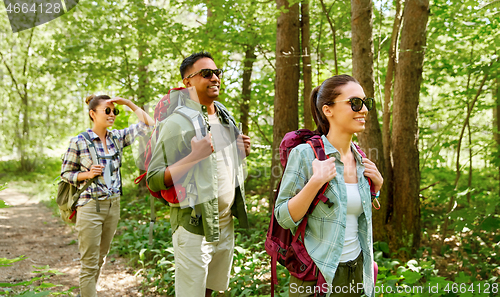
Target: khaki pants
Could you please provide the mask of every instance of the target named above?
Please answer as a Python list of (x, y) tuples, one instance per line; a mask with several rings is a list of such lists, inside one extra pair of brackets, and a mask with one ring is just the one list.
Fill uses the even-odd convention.
[[(332, 293), (329, 297), (355, 297), (363, 295), (363, 290), (358, 291), (357, 288), (363, 286), (363, 258), (362, 253), (354, 260), (343, 263), (340, 263), (336, 271), (335, 276), (332, 282), (332, 286), (327, 287)], [(316, 281), (305, 281), (298, 279), (291, 274), (289, 285), (289, 297), (313, 297), (315, 291)], [(319, 294), (316, 296), (324, 296)], [(316, 291), (319, 292), (318, 287)]]
[(175, 288), (176, 296), (181, 297), (204, 297), (206, 289), (211, 289), (214, 291), (224, 291), (228, 289), (233, 258), (234, 244), (234, 227), (232, 219), (229, 224), (221, 229), (219, 241), (215, 242), (207, 242), (204, 236), (191, 233), (180, 225), (173, 235), (173, 241), (175, 264)]
[(78, 240), (81, 266), (79, 284), (80, 282), (80, 293), (81, 297), (97, 297), (96, 285), (99, 277), (101, 268), (105, 262), (106, 255), (108, 254), (113, 237), (115, 233), (120, 216), (120, 197), (118, 196), (107, 200), (99, 201), (100, 212), (96, 212), (96, 203), (94, 199), (85, 205), (77, 208), (77, 214), (76, 229), (78, 232)]

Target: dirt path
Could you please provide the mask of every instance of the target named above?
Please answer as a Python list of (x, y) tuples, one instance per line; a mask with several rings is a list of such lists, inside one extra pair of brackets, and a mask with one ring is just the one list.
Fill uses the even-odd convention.
[[(0, 209), (0, 258), (12, 259), (22, 255), (28, 256), (25, 260), (14, 263), (9, 267), (0, 267), (0, 282), (18, 283), (40, 275), (31, 272), (37, 267), (49, 265), (51, 269), (55, 269), (65, 274), (51, 277), (47, 282), (63, 285), (63, 290), (78, 286), (78, 275), (80, 266), (78, 250), (76, 242), (77, 232), (71, 227), (52, 215), (52, 211), (42, 204), (31, 200), (28, 196), (19, 193), (12, 189), (7, 189), (0, 192), (0, 199), (13, 207)], [(132, 269), (124, 265), (125, 260), (108, 255), (108, 260), (102, 271), (98, 291), (98, 296), (143, 296), (138, 292), (141, 281), (139, 277), (134, 277)], [(114, 257), (115, 261), (108, 261)], [(78, 289), (74, 289), (75, 296)]]

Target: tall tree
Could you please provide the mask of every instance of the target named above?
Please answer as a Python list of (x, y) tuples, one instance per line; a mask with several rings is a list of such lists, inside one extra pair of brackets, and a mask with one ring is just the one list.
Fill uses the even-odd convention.
[[(373, 4), (371, 0), (351, 0), (351, 20), (352, 42), (352, 71), (353, 75), (360, 83), (364, 90), (367, 97), (374, 97), (374, 72), (373, 59), (374, 55), (372, 29), (373, 31)], [(378, 118), (376, 105), (367, 115), (366, 122), (366, 128), (364, 132), (358, 134), (360, 145), (367, 152), (367, 157), (375, 163), (384, 177), (385, 169), (383, 151), (382, 135)], [(382, 212), (374, 212), (374, 220), (383, 226), (385, 219)], [(383, 227), (375, 230), (375, 238), (381, 238), (384, 233)], [(381, 197), (383, 202), (386, 200)]]
[[(276, 71), (275, 88), (274, 111), (274, 121), (272, 155), (271, 180), (271, 197), (274, 197), (273, 192), (277, 178), (281, 175), (281, 168), (279, 154), (279, 146), (283, 137), (287, 132), (298, 129), (298, 103), (300, 68), (300, 54), (299, 33), (300, 35), (299, 6), (298, 2), (290, 6), (289, 0), (276, 0), (278, 10), (281, 11), (277, 19), (276, 52)], [(273, 208), (271, 199), (270, 208)]]
[[(496, 142), (497, 146), (497, 152), (500, 153), (500, 71), (497, 71), (497, 76), (495, 80), (494, 89), (494, 97), (496, 100), (496, 104), (494, 112), (495, 116), (495, 123), (496, 127), (494, 129), (494, 138)], [(500, 163), (499, 165), (498, 171), (499, 175), (498, 177), (499, 181), (499, 197), (500, 195)], [(500, 156), (497, 157), (500, 159)]]
[(333, 54), (335, 70), (335, 75), (339, 74), (338, 66), (337, 47), (337, 30), (335, 25), (335, 21), (330, 17), (330, 12), (334, 5), (335, 5), (335, 0), (334, 2), (331, 6), (330, 9), (327, 10), (324, 0), (320, 0), (322, 10), (326, 17), (331, 29), (333, 38)]
[[(382, 132), (383, 137), (385, 169), (384, 174), (385, 194), (384, 192), (381, 198), (381, 209), (374, 217), (375, 224), (385, 225), (389, 220), (393, 212), (393, 203), (394, 199), (393, 194), (393, 168), (391, 142), (391, 117), (392, 113), (391, 102), (394, 75), (398, 57), (397, 52), (400, 28), (402, 19), (402, 6), (403, 0), (395, 0), (395, 13), (392, 30), (390, 44), (388, 52), (388, 57), (387, 68), (384, 85), (383, 127)], [(380, 238), (378, 232), (374, 230), (376, 238)], [(386, 235), (391, 236), (391, 232), (386, 232)], [(384, 238), (387, 243), (389, 238)]]
[(311, 61), (310, 38), (310, 28), (309, 5), (309, 0), (303, 0), (301, 4), (301, 31), (302, 59), (303, 89), (303, 110), (304, 128), (311, 130), (314, 128), (312, 117), (310, 100), (310, 96), (312, 89), (312, 68)]
[[(30, 131), (33, 125), (32, 120), (33, 107), (30, 98), (32, 91), (33, 76), (29, 74), (34, 59), (30, 57), (30, 50), (32, 50), (34, 33), (37, 28), (33, 28), (23, 33), (24, 38), (12, 38), (11, 49), (3, 53), (3, 49), (0, 48), (0, 61), (2, 65), (7, 71), (7, 75), (10, 79), (10, 84), (13, 91), (9, 97), (18, 97), (20, 105), (17, 119), (15, 123), (15, 137), (14, 145), (18, 150), (21, 163), (21, 169), (25, 171), (31, 171), (34, 167), (36, 158), (29, 153), (32, 146), (30, 143)], [(19, 126), (18, 120), (21, 122)]]
[(429, 0), (408, 0), (405, 5), (401, 38), (401, 47), (400, 56), (396, 71), (394, 90), (393, 121), (393, 128), (392, 143), (394, 163), (394, 196), (398, 198), (398, 203), (394, 203), (394, 214), (392, 218), (392, 224), (397, 235), (391, 243), (397, 248), (405, 247), (414, 253), (420, 244), (421, 233), (420, 200), (419, 193), (420, 179), (418, 141), (419, 134), (418, 125), (418, 110), (420, 90), (426, 41), (426, 32), (429, 13)]
[(243, 68), (242, 85), (242, 103), (240, 106), (240, 121), (242, 126), (242, 130), (243, 134), (248, 135), (249, 131), (249, 115), (251, 96), (251, 79), (253, 67), (256, 58), (255, 51), (255, 47), (251, 45), (247, 45), (245, 53), (245, 57), (243, 62), (244, 70)]

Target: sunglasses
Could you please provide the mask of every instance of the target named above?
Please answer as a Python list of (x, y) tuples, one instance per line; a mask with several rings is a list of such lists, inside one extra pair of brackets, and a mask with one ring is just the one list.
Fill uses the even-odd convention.
[(117, 110), (116, 108), (112, 110), (110, 107), (105, 108), (107, 109), (101, 109), (105, 111), (106, 115), (110, 115), (110, 114), (112, 111), (115, 116), (119, 115), (120, 112), (118, 108)]
[(372, 110), (374, 105), (374, 99), (372, 98), (367, 98), (363, 100), (363, 99), (356, 97), (348, 99), (334, 102), (335, 103), (341, 102), (345, 102), (349, 101), (351, 104), (351, 109), (355, 112), (359, 112), (363, 108), (363, 104), (366, 106), (368, 111)]
[(202, 69), (198, 71), (187, 76), (186, 78), (190, 78), (195, 76), (198, 74), (200, 74), (203, 78), (208, 79), (212, 77), (214, 73), (219, 79), (220, 79), (222, 75), (223, 71), (222, 69)]

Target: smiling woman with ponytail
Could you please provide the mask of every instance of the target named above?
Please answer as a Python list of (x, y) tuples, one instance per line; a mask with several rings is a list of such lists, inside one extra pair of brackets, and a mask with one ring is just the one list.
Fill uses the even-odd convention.
[[(97, 297), (96, 286), (101, 268), (109, 251), (111, 242), (115, 233), (120, 214), (120, 202), (122, 180), (119, 169), (121, 165), (121, 152), (123, 148), (131, 144), (138, 135), (145, 135), (147, 129), (155, 123), (150, 116), (131, 101), (119, 97), (112, 99), (107, 95), (91, 95), (84, 100), (88, 104), (89, 116), (93, 124), (93, 128), (89, 129), (70, 140), (69, 148), (64, 155), (60, 178), (79, 188), (83, 187), (86, 183), (91, 182), (90, 186), (80, 194), (77, 205), (76, 229), (78, 233), (78, 241), (81, 267), (80, 274), (80, 292), (78, 296), (87, 297)], [(125, 105), (135, 112), (140, 122), (122, 130), (108, 130), (113, 124), (120, 111), (115, 105)]]
[[(321, 136), (326, 154), (330, 157), (324, 161), (317, 160), (311, 146), (307, 144), (301, 144), (292, 149), (284, 172), (275, 207), (275, 215), (280, 225), (295, 232), (316, 195), (326, 182), (329, 186), (324, 194), (333, 204), (332, 208), (320, 201), (308, 218), (304, 241), (306, 249), (329, 285), (327, 296), (374, 296), (373, 251), (371, 201), (370, 185), (365, 177), (372, 179), (375, 191), (379, 191), (383, 183), (383, 178), (373, 162), (361, 156), (352, 141), (354, 134), (364, 131), (366, 114), (372, 109), (374, 103), (373, 98), (366, 98), (363, 89), (355, 79), (348, 75), (337, 75), (326, 80), (312, 91), (310, 100), (312, 113), (318, 132)], [(316, 281), (304, 281), (291, 276), (290, 280), (289, 297), (314, 296)]]

